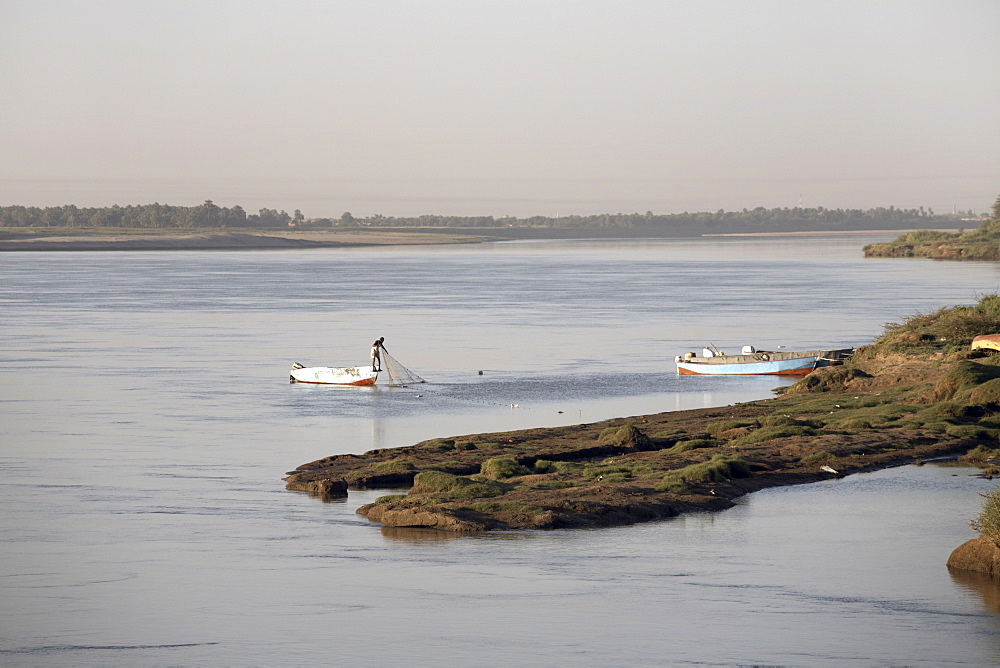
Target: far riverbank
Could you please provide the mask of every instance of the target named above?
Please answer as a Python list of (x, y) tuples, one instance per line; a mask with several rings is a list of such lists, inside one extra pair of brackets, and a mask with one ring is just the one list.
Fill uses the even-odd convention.
[(720, 237), (778, 237), (829, 236), (846, 237), (879, 234), (900, 234), (908, 230), (800, 231), (796, 232), (697, 234), (685, 237), (648, 229), (623, 229), (498, 227), (494, 228), (390, 228), (334, 230), (238, 230), (214, 232), (147, 230), (139, 231), (105, 230), (100, 233), (61, 230), (57, 233), (35, 231), (18, 233), (16, 237), (0, 238), (0, 252), (51, 251), (87, 251), (262, 250), (336, 248), (375, 246), (462, 244), (517, 240), (620, 239)]

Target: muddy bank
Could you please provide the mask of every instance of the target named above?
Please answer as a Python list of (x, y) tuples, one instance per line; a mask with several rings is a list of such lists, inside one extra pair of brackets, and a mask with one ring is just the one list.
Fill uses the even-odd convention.
[(427, 527), (455, 531), (575, 528), (620, 525), (665, 518), (685, 512), (728, 508), (742, 495), (768, 487), (819, 481), (854, 473), (961, 454), (996, 442), (997, 430), (991, 419), (1000, 409), (1000, 399), (988, 389), (1000, 382), (1000, 366), (981, 353), (928, 351), (916, 356), (866, 347), (848, 365), (818, 370), (775, 398), (724, 407), (636, 416), (573, 426), (466, 435), (431, 440), (405, 447), (334, 456), (301, 465), (286, 476), (287, 489), (311, 492), (325, 498), (349, 496), (349, 489), (400, 488), (399, 492), (357, 509), (371, 520), (394, 527)]

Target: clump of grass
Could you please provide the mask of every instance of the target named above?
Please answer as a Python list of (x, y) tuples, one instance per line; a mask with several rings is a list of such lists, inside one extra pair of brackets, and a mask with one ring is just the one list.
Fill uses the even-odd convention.
[(485, 477), (494, 480), (501, 480), (532, 473), (529, 469), (518, 462), (514, 456), (509, 455), (488, 459), (483, 462), (480, 470), (480, 474)]
[(871, 421), (865, 418), (855, 417), (828, 422), (826, 425), (827, 428), (835, 430), (855, 430), (872, 429), (873, 425)]
[(968, 401), (974, 404), (1000, 404), (1000, 378), (993, 378), (972, 389), (969, 394)]
[(714, 482), (722, 482), (735, 478), (745, 478), (751, 476), (750, 465), (740, 457), (728, 455), (716, 455), (707, 461), (685, 467), (672, 472), (668, 473), (655, 488), (661, 491), (674, 491), (674, 493), (684, 493), (675, 491), (684, 488), (689, 488), (691, 484)]
[(583, 470), (584, 465), (578, 462), (570, 462), (556, 461), (552, 463), (552, 468), (550, 472), (561, 473), (578, 473)]
[(893, 399), (904, 389), (899, 388), (888, 391), (884, 391), (877, 395), (869, 395), (846, 392), (820, 394), (794, 403), (794, 409), (796, 413), (810, 416), (809, 420), (819, 420), (832, 413), (842, 413), (848, 410), (867, 409), (893, 403)]
[(811, 422), (802, 420), (795, 419), (788, 415), (778, 414), (772, 414), (763, 417), (759, 421), (761, 427), (773, 427), (796, 426), (814, 426)]
[(949, 425), (944, 432), (949, 436), (956, 438), (978, 440), (982, 440), (996, 437), (997, 430), (992, 430), (981, 427), (977, 425)]
[(401, 472), (412, 471), (416, 468), (412, 462), (407, 459), (398, 458), (388, 461), (374, 463), (369, 467), (371, 471), (379, 473)]
[[(967, 360), (963, 360), (956, 363), (948, 373), (935, 384), (934, 389), (935, 398), (939, 401), (964, 399), (968, 397), (974, 389), (992, 380), (1000, 380), (1000, 367), (981, 364)], [(1000, 382), (991, 386), (985, 391), (986, 395), (1000, 394)]]
[(648, 436), (639, 429), (633, 425), (625, 425), (618, 427), (610, 427), (602, 431), (599, 437), (599, 442), (603, 444), (624, 447), (634, 447), (645, 448), (650, 445), (650, 440)]
[(391, 494), (377, 497), (374, 502), (376, 505), (390, 503), (401, 500), (406, 499), (408, 495), (402, 494)]
[(449, 460), (428, 465), (425, 468), (429, 470), (436, 470), (461, 475), (468, 475), (476, 472), (475, 464), (456, 460)]
[(815, 435), (814, 428), (801, 426), (777, 426), (775, 427), (764, 427), (742, 437), (730, 441), (729, 445), (733, 447), (743, 446), (786, 437)]
[(829, 452), (818, 452), (803, 457), (800, 459), (800, 463), (805, 464), (819, 464), (817, 463), (829, 464), (835, 461), (839, 461), (840, 458)]
[(491, 481), (476, 481), (469, 478), (438, 471), (425, 471), (416, 475), (414, 479), (414, 485), (410, 492), (411, 495), (423, 495), (445, 500), (460, 499), (490, 498), (499, 496), (505, 493), (506, 489), (502, 484)]
[(434, 439), (426, 442), (424, 445), (425, 448), (432, 451), (446, 451), (455, 449), (455, 441), (452, 439)]
[(839, 366), (820, 369), (818, 372), (809, 374), (784, 391), (789, 395), (808, 393), (820, 393), (843, 392), (851, 381), (861, 378), (871, 378), (870, 374), (852, 367)]
[(957, 234), (933, 230), (914, 230), (898, 237), (891, 243), (894, 245), (909, 245), (911, 246), (942, 242), (957, 239)]
[(980, 496), (984, 499), (979, 515), (970, 522), (971, 527), (983, 537), (993, 542), (995, 546), (1000, 547), (1000, 488)]
[(705, 425), (705, 431), (710, 435), (714, 435), (724, 431), (742, 427), (757, 427), (759, 423), (755, 420), (722, 420), (720, 421), (710, 422)]
[(632, 477), (633, 473), (631, 466), (626, 464), (606, 464), (608, 465), (586, 466), (583, 471), (583, 478), (590, 479), (605, 478), (609, 480), (614, 476), (619, 482)]
[(540, 460), (536, 460), (532, 468), (534, 473), (539, 474), (543, 474), (555, 472), (555, 462), (548, 460), (538, 459)]
[(714, 439), (691, 439), (676, 442), (672, 447), (663, 449), (659, 452), (666, 454), (679, 454), (693, 449), (708, 448), (717, 446), (720, 443)]
[(886, 403), (873, 406), (854, 408), (836, 408), (830, 413), (816, 417), (816, 421), (826, 427), (834, 429), (867, 429), (877, 425), (883, 425), (897, 420), (916, 411), (918, 407), (892, 403)]
[(978, 424), (981, 426), (989, 428), (1000, 428), (1000, 414), (989, 414), (979, 419)]
[(685, 429), (674, 429), (674, 430), (658, 432), (652, 435), (655, 438), (667, 438), (678, 435), (687, 433)]
[(990, 461), (996, 460), (1000, 461), (1000, 449), (992, 449), (982, 445), (979, 445), (958, 458), (958, 461), (966, 463), (984, 463)]
[(690, 486), (682, 480), (674, 478), (666, 477), (654, 487), (658, 491), (679, 494), (689, 494), (691, 490)]

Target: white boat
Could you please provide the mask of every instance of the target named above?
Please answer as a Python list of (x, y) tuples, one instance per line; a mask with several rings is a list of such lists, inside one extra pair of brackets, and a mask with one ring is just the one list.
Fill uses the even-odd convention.
[(367, 367), (308, 367), (295, 363), (292, 367), (289, 379), (291, 383), (302, 383), (365, 386), (375, 384), (379, 372)]

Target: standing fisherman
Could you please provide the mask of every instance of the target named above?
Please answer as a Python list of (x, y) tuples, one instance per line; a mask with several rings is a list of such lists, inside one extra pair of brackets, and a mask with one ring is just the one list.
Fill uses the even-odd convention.
[(385, 350), (383, 342), (385, 337), (381, 337), (373, 343), (371, 350), (372, 368), (373, 371), (381, 371), (381, 351)]

